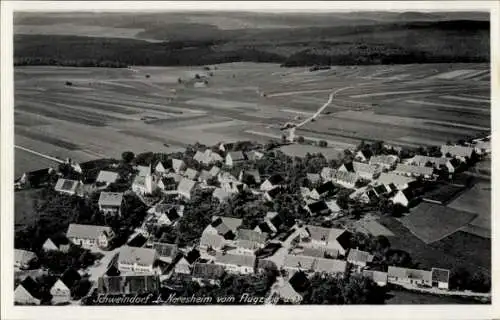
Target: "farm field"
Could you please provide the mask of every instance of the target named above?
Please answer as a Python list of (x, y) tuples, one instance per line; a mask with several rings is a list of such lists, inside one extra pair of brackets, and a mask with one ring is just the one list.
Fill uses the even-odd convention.
[[(391, 144), (405, 146), (435, 145), (490, 131), (489, 68), (488, 64), (456, 64), (334, 67), (330, 70), (311, 72), (304, 68), (280, 68), (278, 64), (260, 63), (230, 63), (211, 66), (211, 75), (201, 67), (135, 67), (119, 69), (59, 67), (15, 67), (15, 144), (46, 154), (83, 161), (101, 157), (119, 157), (126, 149), (137, 153), (152, 150), (166, 152), (181, 150), (188, 144), (199, 142), (206, 144), (244, 139), (262, 142), (282, 137), (281, 126), (287, 122), (300, 120), (315, 112), (327, 99), (330, 91), (346, 87), (318, 119), (296, 130), (296, 135), (303, 135), (307, 140), (328, 140), (332, 156), (362, 141), (383, 140)], [(16, 173), (30, 169), (30, 165), (16, 153)], [(196, 88), (192, 85), (196, 73), (208, 80), (206, 87)], [(289, 152), (299, 155), (309, 152), (310, 146), (291, 146)]]
[(388, 293), (389, 297), (385, 304), (393, 305), (406, 304), (475, 304), (480, 303), (475, 300), (471, 299), (465, 299), (461, 297), (457, 297), (441, 295), (425, 294), (413, 292), (405, 290), (392, 290)]

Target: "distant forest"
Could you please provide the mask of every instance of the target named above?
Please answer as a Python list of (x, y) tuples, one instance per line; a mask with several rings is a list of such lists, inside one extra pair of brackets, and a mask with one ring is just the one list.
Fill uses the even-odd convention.
[(280, 63), (283, 67), (325, 65), (359, 65), (468, 62), (490, 62), (489, 47), (489, 21), (456, 20), (446, 21), (395, 23), (374, 25), (331, 27), (312, 27), (289, 30), (270, 29), (259, 33), (232, 30), (230, 36), (211, 35), (212, 39), (177, 40), (160, 42), (151, 42), (133, 39), (51, 35), (14, 35), (14, 61), (16, 66), (29, 65), (52, 65), (86, 67), (126, 67), (130, 65), (168, 66), (185, 65), (203, 65), (243, 61)]

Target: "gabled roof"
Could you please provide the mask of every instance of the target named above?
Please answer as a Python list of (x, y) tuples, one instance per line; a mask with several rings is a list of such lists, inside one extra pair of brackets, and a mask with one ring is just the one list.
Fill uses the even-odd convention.
[(100, 195), (98, 203), (103, 206), (120, 206), (123, 200), (123, 193), (107, 192), (101, 192)]
[(158, 242), (154, 242), (153, 245), (153, 249), (155, 249), (158, 254), (158, 256), (162, 257), (166, 257), (175, 258), (178, 252), (178, 248), (177, 245), (173, 244)]
[(304, 256), (299, 255), (287, 254), (284, 259), (284, 266), (286, 267), (295, 268), (299, 268), (307, 270), (312, 270), (315, 259), (314, 257)]
[(260, 233), (256, 231), (249, 229), (238, 229), (237, 234), (237, 239), (242, 240), (246, 240), (253, 241), (258, 243), (263, 244), (266, 242), (268, 235), (267, 233)]
[(193, 271), (192, 274), (194, 278), (200, 278), (210, 280), (218, 280), (224, 275), (225, 271), (223, 266), (215, 264), (205, 263), (195, 263), (193, 267)]
[(309, 287), (310, 286), (310, 282), (307, 276), (304, 272), (300, 271), (296, 272), (295, 272), (293, 276), (288, 281), (292, 288), (297, 292), (302, 292), (306, 291)]
[(277, 174), (273, 174), (266, 180), (268, 181), (273, 185), (277, 185), (281, 184), (285, 182), (285, 180), (281, 175)]
[(202, 162), (206, 162), (205, 154), (199, 150), (197, 150), (193, 158), (195, 161)]
[(388, 191), (386, 186), (382, 184), (383, 185), (379, 185), (374, 187), (374, 190), (378, 195), (382, 195), (387, 193), (390, 191)]
[(140, 176), (146, 176), (151, 174), (151, 166), (137, 166), (138, 174)]
[(415, 180), (414, 178), (402, 176), (394, 173), (388, 173), (382, 172), (379, 177), (376, 181), (382, 184), (393, 184), (397, 186), (399, 185), (399, 186), (407, 184)]
[(347, 265), (346, 261), (334, 259), (318, 258), (316, 258), (315, 263), (314, 267), (313, 265), (313, 269), (315, 272), (336, 273), (344, 273), (346, 270)]
[(267, 222), (263, 222), (259, 224), (258, 227), (261, 231), (261, 232), (271, 234), (275, 232), (271, 229), (271, 227)]
[(36, 254), (33, 252), (26, 250), (19, 249), (15, 249), (14, 252), (15, 261), (19, 261), (22, 263), (28, 263), (32, 260), (36, 258), (37, 258)]
[(241, 161), (245, 160), (245, 156), (243, 152), (241, 151), (231, 151), (227, 153), (226, 157), (230, 157), (233, 161)]
[(164, 169), (167, 169), (172, 168), (172, 159), (165, 159), (163, 160), (159, 160), (155, 163), (154, 167), (156, 168), (160, 163), (162, 165)]
[(359, 150), (358, 153), (362, 154), (366, 159), (370, 159), (372, 157), (373, 153), (370, 149), (361, 149), (363, 150)]
[(341, 171), (336, 171), (336, 172), (333, 178), (335, 181), (346, 182), (344, 183), (354, 184), (358, 179), (359, 181), (359, 177), (356, 173)]
[(210, 176), (212, 177), (217, 176), (217, 175), (220, 171), (221, 169), (220, 168), (216, 166), (212, 166), (212, 167), (209, 172)]
[(66, 236), (66, 235), (61, 234), (61, 235), (54, 236), (49, 238), (55, 246), (59, 247), (62, 245), (69, 245), (70, 241), (69, 240)]
[(431, 271), (432, 275), (432, 279), (433, 281), (444, 282), (448, 283), (450, 275), (450, 271), (447, 269), (436, 268), (432, 268)]
[(255, 182), (255, 183), (260, 184), (261, 182), (261, 178), (260, 174), (258, 170), (254, 169), (255, 170), (246, 170), (242, 171), (242, 174), (248, 176), (252, 176), (254, 178)]
[(27, 177), (29, 183), (33, 185), (40, 185), (44, 183), (48, 182), (50, 175), (53, 171), (53, 169), (51, 168), (46, 168), (42, 169), (29, 172), (26, 173)]
[(469, 157), (469, 159), (474, 151), (474, 147), (467, 146), (453, 145), (442, 145), (440, 150), (443, 155), (445, 155), (448, 153), (452, 155), (452, 156), (465, 157)]
[(264, 155), (263, 153), (253, 150), (248, 152), (247, 151), (246, 155), (248, 159), (248, 160), (255, 161), (261, 159)]
[(80, 184), (80, 182), (76, 180), (72, 180), (59, 178), (57, 181), (54, 189), (57, 191), (71, 192), (76, 193), (77, 189)]
[(139, 233), (127, 243), (128, 246), (133, 247), (141, 247), (149, 240), (140, 233)]
[(115, 294), (130, 295), (144, 293), (149, 293), (158, 291), (160, 287), (160, 281), (158, 275), (141, 275), (119, 276), (100, 277), (98, 280), (98, 289), (99, 293), (103, 293), (115, 295)]
[(156, 257), (156, 250), (152, 249), (144, 248), (140, 248), (127, 246), (123, 246), (120, 250), (118, 260), (119, 263), (128, 264), (132, 264), (136, 263), (140, 265), (145, 266), (153, 265)]
[(321, 171), (320, 175), (323, 180), (329, 180), (333, 179), (337, 171), (338, 170), (328, 167), (324, 167)]
[(197, 260), (200, 258), (200, 252), (198, 250), (194, 249), (187, 253), (187, 255), (185, 257), (186, 261), (190, 264), (192, 264)]
[(270, 190), (266, 192), (269, 196), (272, 200), (273, 199), (277, 196), (282, 192), (282, 188), (279, 186), (277, 186), (275, 187)]
[(319, 195), (321, 195), (328, 192), (333, 192), (337, 189), (336, 188), (332, 181), (327, 181), (319, 186), (316, 190)]
[(406, 173), (410, 174), (427, 175), (432, 175), (433, 171), (433, 168), (424, 166), (408, 165), (399, 163), (396, 168), (395, 171), (396, 172)]
[(372, 262), (373, 258), (373, 254), (372, 256), (369, 252), (362, 251), (357, 249), (350, 249), (349, 252), (347, 260), (349, 261), (364, 262), (362, 263)]
[(161, 178), (161, 180), (164, 186), (169, 186), (176, 185), (176, 182), (174, 177), (172, 176), (165, 176)]
[(432, 157), (419, 155), (415, 155), (415, 156), (407, 161), (408, 163), (412, 163), (419, 166), (425, 166), (429, 162), (438, 167), (442, 165), (446, 165), (450, 160), (450, 158), (440, 157)]
[(357, 174), (363, 173), (374, 174), (380, 171), (381, 171), (380, 167), (376, 165), (363, 163), (354, 161), (352, 164), (354, 172), (359, 173)]
[(69, 268), (63, 273), (60, 279), (68, 288), (70, 288), (77, 282), (81, 280), (81, 277), (79, 273), (75, 269), (71, 268)]
[(115, 264), (114, 264), (110, 266), (106, 272), (105, 275), (111, 277), (116, 277), (120, 275), (121, 273), (118, 268)]
[(182, 193), (189, 194), (190, 194), (194, 187), (196, 183), (195, 181), (185, 178), (183, 178), (180, 182), (177, 188), (177, 191)]
[[(305, 228), (308, 233), (313, 240), (318, 241), (324, 241), (330, 243), (334, 241), (338, 241), (343, 235), (348, 233), (346, 229), (328, 228), (320, 227), (316, 226), (308, 225)], [(341, 243), (339, 244), (343, 245), (346, 243)], [(343, 247), (346, 248), (348, 247)]]
[(225, 242), (223, 236), (218, 234), (202, 233), (202, 235), (200, 239), (200, 246), (212, 247), (213, 248), (218, 248), (222, 247)]
[(228, 192), (221, 188), (215, 188), (213, 192), (212, 197), (216, 198), (220, 201), (222, 202), (225, 201), (231, 197), (231, 193)]
[(393, 165), (398, 159), (398, 157), (394, 155), (378, 155), (370, 158), (369, 164), (374, 165), (372, 164), (376, 164)]
[(191, 168), (190, 168), (186, 169), (186, 170), (184, 174), (186, 178), (187, 177), (188, 179), (195, 180), (198, 174), (198, 171), (195, 170)]
[(220, 252), (216, 252), (215, 258), (215, 262), (221, 264), (226, 264), (247, 267), (252, 267), (252, 269), (255, 265), (256, 257), (253, 255), (244, 255), (227, 253), (225, 254)]
[(118, 179), (118, 173), (116, 172), (101, 170), (98, 175), (96, 181), (99, 182), (113, 183), (114, 182)]
[(388, 277), (394, 277), (406, 279), (410, 279), (423, 280), (429, 282), (431, 282), (432, 278), (431, 271), (422, 270), (416, 269), (403, 268), (399, 267), (389, 266), (388, 269)]
[(325, 210), (329, 210), (329, 209), (325, 202), (326, 201), (320, 201), (314, 202), (307, 205), (311, 213), (317, 213), (321, 212)]
[(107, 226), (86, 225), (80, 224), (70, 224), (67, 231), (66, 236), (70, 238), (97, 239), (102, 233), (109, 236), (112, 232), (111, 228)]
[(211, 178), (212, 177), (209, 171), (207, 170), (202, 170), (199, 175), (198, 177), (198, 181), (205, 181)]
[(185, 164), (183, 160), (177, 159), (172, 159), (172, 168), (177, 172), (182, 169), (182, 168)]
[(306, 176), (309, 181), (314, 184), (319, 182), (321, 179), (320, 174), (314, 173), (307, 173)]
[(219, 216), (213, 216), (212, 219), (212, 223), (216, 222), (219, 219), (227, 226), (229, 230), (236, 232), (236, 231), (241, 225), (243, 221), (242, 219), (238, 218), (229, 217)]
[(19, 285), (23, 287), (31, 296), (37, 299), (40, 299), (42, 295), (41, 292), (41, 285), (30, 276), (27, 276)]

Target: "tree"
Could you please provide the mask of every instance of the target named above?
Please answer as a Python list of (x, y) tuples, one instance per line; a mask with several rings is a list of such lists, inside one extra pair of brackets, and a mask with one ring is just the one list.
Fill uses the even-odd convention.
[(178, 78), (177, 80), (178, 84), (182, 84), (182, 82), (183, 82), (181, 78)]
[(286, 143), (288, 140), (286, 135), (284, 133), (281, 137), (281, 141), (282, 143)]
[(305, 138), (302, 136), (300, 136), (297, 138), (297, 142), (301, 144), (303, 144), (305, 142)]
[(150, 78), (150, 76), (151, 75), (147, 74), (146, 73), (145, 78)]
[(202, 79), (201, 78), (199, 74), (195, 74), (195, 79), (200, 80), (198, 79)]
[(130, 163), (135, 158), (135, 154), (133, 152), (129, 151), (126, 151), (122, 153), (122, 159), (124, 162), (125, 163)]
[(325, 140), (320, 140), (318, 144), (320, 147), (326, 148), (328, 146), (328, 142)]

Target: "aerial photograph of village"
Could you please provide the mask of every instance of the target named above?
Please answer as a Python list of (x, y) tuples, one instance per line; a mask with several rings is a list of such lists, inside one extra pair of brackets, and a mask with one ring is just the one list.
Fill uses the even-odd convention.
[(131, 12), (127, 11), (31, 12), (14, 12), (14, 304), (35, 306), (158, 305), (204, 305), (491, 304), (491, 171), (490, 14), (486, 11), (367, 11), (313, 12), (227, 11)]

